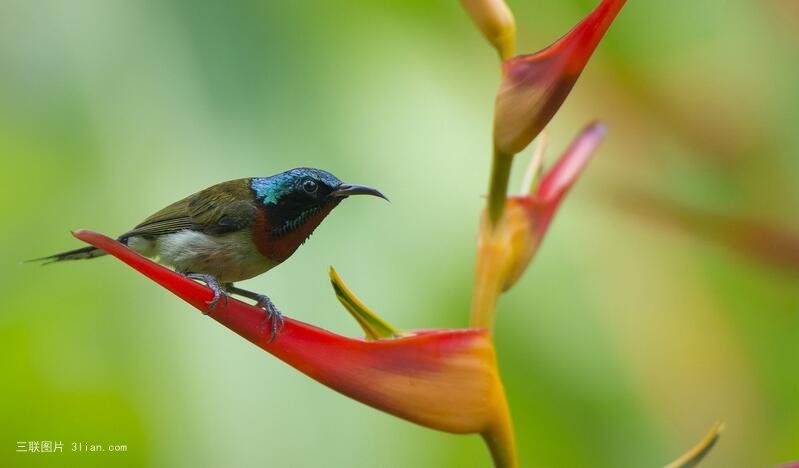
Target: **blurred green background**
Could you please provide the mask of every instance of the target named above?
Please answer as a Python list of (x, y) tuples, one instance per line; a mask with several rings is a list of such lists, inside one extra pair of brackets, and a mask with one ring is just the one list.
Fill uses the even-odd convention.
[[(375, 185), (391, 197), (391, 205), (360, 199), (342, 205), (288, 263), (244, 285), (267, 293), (290, 316), (347, 335), (361, 332), (336, 301), (325, 272), (333, 264), (357, 294), (390, 321), (403, 328), (456, 327), (467, 325), (477, 220), (487, 183), (493, 98), (500, 79), (495, 55), (454, 0), (322, 0), (241, 2), (5, 0), (0, 7), (0, 250), (2, 385), (0, 389), (0, 466), (425, 466), (486, 466), (491, 462), (480, 438), (434, 432), (384, 414), (328, 390), (241, 339), (113, 259), (40, 267), (19, 261), (80, 246), (68, 230), (83, 227), (117, 235), (166, 204), (221, 180), (274, 173), (296, 166), (320, 166), (349, 181)], [(799, 263), (788, 258), (780, 265), (746, 245), (733, 245), (686, 224), (627, 208), (639, 193), (693, 210), (739, 217), (786, 234), (788, 249), (799, 231), (799, 6), (792, 0), (630, 1), (621, 13), (550, 129), (554, 158), (586, 122), (599, 117), (609, 125), (609, 137), (562, 208), (527, 276), (500, 301), (496, 332), (499, 361), (511, 405), (522, 466), (659, 466), (693, 446), (717, 419), (728, 426), (705, 466), (767, 466), (799, 457)], [(569, 30), (597, 1), (513, 1), (521, 51), (536, 51)], [(15, 454), (17, 441), (63, 440), (65, 454)], [(71, 442), (128, 445), (127, 453), (69, 453)], [(514, 179), (519, 180), (528, 152), (520, 157)]]

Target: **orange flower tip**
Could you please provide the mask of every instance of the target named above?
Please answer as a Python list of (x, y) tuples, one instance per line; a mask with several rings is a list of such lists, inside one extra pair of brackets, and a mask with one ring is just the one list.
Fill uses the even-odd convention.
[(603, 36), (625, 2), (621, 0), (603, 0), (597, 8), (567, 34), (550, 46), (534, 54), (518, 56), (506, 60), (503, 67), (505, 74), (495, 101), (494, 144), (500, 153), (513, 155), (522, 151), (543, 129), (562, 105)]
[(495, 48), (503, 60), (514, 55), (516, 30), (515, 21), (511, 11), (504, 0), (461, 0), (461, 4), (483, 35)]

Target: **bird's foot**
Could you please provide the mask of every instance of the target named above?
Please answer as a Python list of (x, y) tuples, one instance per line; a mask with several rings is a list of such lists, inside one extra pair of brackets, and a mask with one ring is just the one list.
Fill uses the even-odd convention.
[(221, 298), (224, 302), (226, 307), (228, 303), (228, 295), (224, 288), (215, 277), (207, 274), (193, 273), (187, 273), (185, 276), (190, 279), (204, 282), (213, 292), (214, 294), (213, 298), (206, 302), (209, 306), (207, 310), (202, 313), (207, 315), (207, 314), (214, 311)]
[(279, 332), (283, 330), (284, 326), (284, 321), (283, 316), (270, 299), (265, 295), (239, 288), (232, 284), (228, 284), (226, 289), (229, 293), (239, 295), (256, 301), (255, 307), (264, 309), (266, 314), (261, 326), (265, 327), (268, 323), (271, 327), (271, 337), (269, 341), (271, 343)]
[(264, 321), (265, 324), (268, 320), (271, 325), (271, 337), (269, 341), (271, 343), (279, 332), (283, 330), (284, 326), (284, 321), (283, 316), (281, 313), (267, 296), (263, 295), (258, 295), (254, 298), (257, 300), (256, 306), (265, 310), (266, 315)]

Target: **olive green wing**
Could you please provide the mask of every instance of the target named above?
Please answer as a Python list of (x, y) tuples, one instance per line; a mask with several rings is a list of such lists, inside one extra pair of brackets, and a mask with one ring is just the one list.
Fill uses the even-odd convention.
[(215, 235), (241, 230), (249, 226), (257, 211), (249, 185), (250, 179), (240, 179), (215, 185), (170, 205), (150, 216), (132, 230), (121, 237), (126, 238), (135, 236), (148, 237), (156, 237), (188, 229)]

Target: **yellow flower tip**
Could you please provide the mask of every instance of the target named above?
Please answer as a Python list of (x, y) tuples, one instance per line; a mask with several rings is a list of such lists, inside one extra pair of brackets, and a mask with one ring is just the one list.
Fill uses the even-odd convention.
[(511, 11), (504, 0), (461, 0), (462, 5), (483, 35), (494, 47), (503, 61), (515, 55), (515, 43), (516, 31), (515, 20)]
[(686, 468), (695, 466), (707, 455), (717, 442), (721, 433), (725, 428), (724, 424), (720, 422), (716, 422), (704, 438), (695, 446), (676, 460), (666, 466), (666, 468)]
[(352, 315), (364, 331), (366, 339), (371, 340), (375, 340), (396, 338), (410, 335), (410, 333), (405, 332), (394, 327), (372, 311), (361, 301), (357, 298), (354, 294), (346, 285), (332, 266), (329, 269), (330, 280), (337, 298), (348, 312)]

